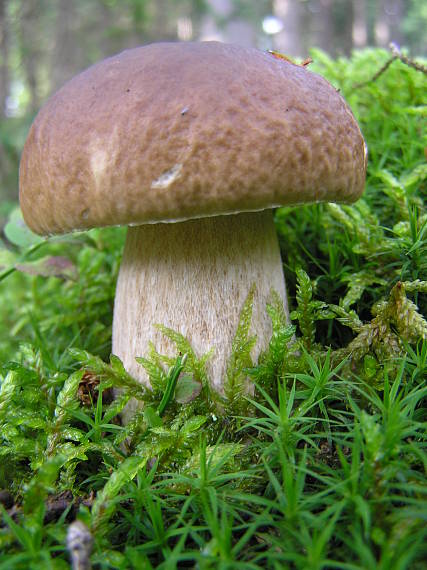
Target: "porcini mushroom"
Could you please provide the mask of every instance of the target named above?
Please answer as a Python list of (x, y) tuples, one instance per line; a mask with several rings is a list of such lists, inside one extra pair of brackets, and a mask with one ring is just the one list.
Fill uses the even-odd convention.
[(253, 283), (256, 287), (252, 328), (257, 337), (254, 358), (268, 342), (272, 329), (264, 308), (272, 288), (279, 293), (286, 307), (286, 291), (272, 209), (280, 205), (324, 201), (353, 202), (362, 194), (365, 178), (365, 144), (356, 121), (341, 95), (324, 79), (302, 67), (262, 51), (214, 42), (198, 43), (161, 43), (132, 49), (98, 63), (71, 80), (47, 101), (34, 121), (23, 151), (20, 169), (20, 197), (23, 216), (31, 229), (42, 235), (120, 224), (130, 225), (116, 291), (113, 330), (113, 352), (121, 358), (128, 372), (146, 384), (145, 372), (134, 358), (145, 354), (150, 340), (161, 353), (175, 353), (172, 344), (153, 325), (158, 322), (186, 335), (198, 355), (214, 348), (209, 371), (214, 386), (221, 390), (226, 365), (242, 305)]

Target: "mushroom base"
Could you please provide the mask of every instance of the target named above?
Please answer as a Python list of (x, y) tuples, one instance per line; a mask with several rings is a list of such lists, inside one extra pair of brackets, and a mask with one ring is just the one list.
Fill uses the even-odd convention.
[[(200, 356), (213, 348), (213, 354), (208, 363), (208, 371), (213, 387), (222, 391), (228, 361), (241, 310), (253, 284), (256, 286), (253, 309), (251, 332), (258, 337), (252, 355), (255, 360), (262, 349), (266, 349), (272, 333), (271, 322), (266, 312), (266, 305), (271, 295), (271, 290), (275, 290), (283, 300), (285, 311), (288, 312), (285, 283), (277, 236), (275, 231), (272, 210), (214, 217), (175, 223), (144, 225), (129, 228), (116, 291), (113, 328), (113, 352), (122, 360), (126, 370), (143, 384), (149, 385), (148, 377), (143, 367), (136, 362), (135, 357), (147, 355), (150, 340), (158, 352), (172, 356), (177, 354), (176, 346), (153, 325), (160, 323), (184, 335), (190, 342), (196, 354)], [(125, 422), (132, 410), (132, 405), (124, 415)]]

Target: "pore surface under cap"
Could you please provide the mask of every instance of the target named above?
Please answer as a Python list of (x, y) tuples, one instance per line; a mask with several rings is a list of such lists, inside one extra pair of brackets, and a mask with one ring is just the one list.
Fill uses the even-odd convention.
[(129, 50), (96, 64), (74, 78), (49, 99), (34, 121), (23, 152), (20, 169), (20, 201), (26, 222), (36, 233), (47, 234), (101, 226), (175, 220), (263, 209), (279, 205), (318, 201), (352, 202), (363, 192), (365, 173), (365, 146), (358, 125), (344, 100), (326, 80), (304, 68), (276, 58), (262, 51), (214, 42), (200, 43), (160, 43)]

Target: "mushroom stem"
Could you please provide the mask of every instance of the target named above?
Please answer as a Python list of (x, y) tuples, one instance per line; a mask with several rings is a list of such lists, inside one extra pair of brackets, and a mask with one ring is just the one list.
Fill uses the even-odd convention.
[(145, 385), (149, 385), (145, 370), (135, 361), (135, 357), (147, 354), (149, 340), (161, 354), (176, 355), (176, 347), (152, 325), (159, 323), (185, 335), (199, 357), (213, 347), (214, 351), (208, 365), (208, 370), (213, 387), (221, 391), (234, 335), (239, 321), (240, 312), (252, 285), (256, 286), (254, 301), (251, 332), (257, 335), (257, 342), (253, 352), (254, 359), (267, 345), (272, 333), (271, 322), (266, 312), (266, 304), (273, 289), (281, 296), (287, 313), (286, 291), (278, 242), (271, 210), (212, 217), (175, 223), (162, 223), (136, 226), (129, 228), (116, 291), (113, 330), (113, 353), (121, 358), (127, 371)]

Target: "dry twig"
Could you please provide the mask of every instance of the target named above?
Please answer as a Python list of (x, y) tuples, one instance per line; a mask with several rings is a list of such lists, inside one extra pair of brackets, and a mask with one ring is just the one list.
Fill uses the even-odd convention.
[(392, 54), (392, 56), (385, 63), (371, 78), (367, 80), (353, 85), (353, 89), (356, 89), (364, 87), (369, 84), (375, 82), (388, 68), (395, 60), (399, 60), (406, 65), (422, 73), (427, 74), (427, 67), (403, 54), (398, 46), (394, 43), (390, 43), (389, 48)]
[(91, 566), (90, 561), (90, 555), (93, 543), (93, 538), (89, 530), (82, 521), (76, 520), (68, 527), (67, 538), (67, 548), (70, 554), (73, 570), (90, 570)]

